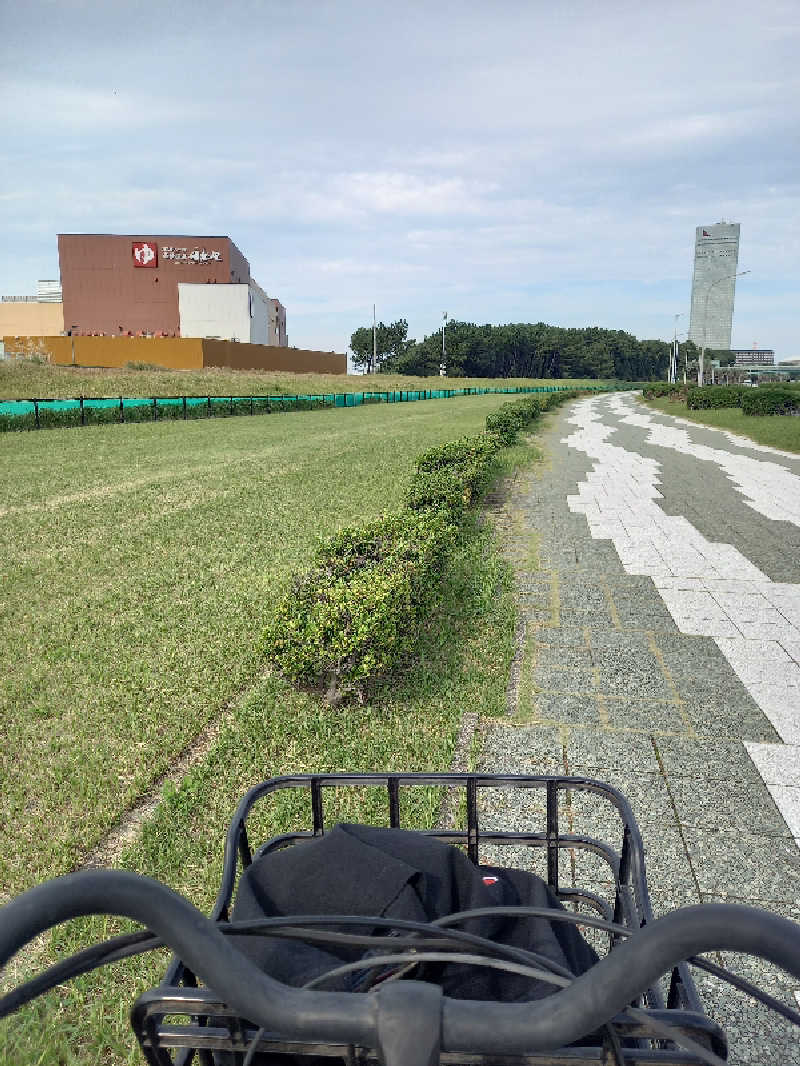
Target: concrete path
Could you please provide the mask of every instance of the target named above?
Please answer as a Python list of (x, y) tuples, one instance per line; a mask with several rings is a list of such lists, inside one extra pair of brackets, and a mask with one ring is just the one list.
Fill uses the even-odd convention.
[[(611, 782), (629, 797), (643, 834), (651, 895), (655, 913), (691, 903), (723, 900), (747, 903), (800, 919), (800, 459), (651, 411), (631, 394), (581, 400), (558, 413), (542, 437), (546, 460), (539, 470), (516, 482), (504, 509), (505, 540), (517, 574), (524, 647), (517, 681), (511, 687), (511, 716), (488, 731), (482, 764), (487, 770), (584, 775)], [(716, 981), (697, 977), (708, 1010), (729, 1031), (733, 1063), (800, 1064), (800, 1033)], [(565, 812), (573, 831), (613, 839), (620, 826), (614, 815), (573, 796)], [(759, 962), (728, 955), (723, 962), (796, 1007), (797, 983)], [(501, 796), (483, 812), (486, 824), (543, 814), (532, 807), (509, 813)], [(566, 872), (578, 884), (603, 875), (597, 869), (576, 867)]]

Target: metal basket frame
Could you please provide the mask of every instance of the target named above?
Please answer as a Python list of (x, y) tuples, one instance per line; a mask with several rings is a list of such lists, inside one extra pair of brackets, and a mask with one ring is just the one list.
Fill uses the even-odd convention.
[[(437, 828), (417, 831), (463, 849), (477, 866), (481, 845), (514, 845), (546, 850), (547, 882), (566, 907), (584, 905), (633, 931), (653, 920), (641, 834), (627, 798), (613, 786), (585, 777), (459, 773), (357, 773), (287, 775), (267, 780), (251, 788), (238, 805), (226, 835), (221, 884), (210, 917), (216, 921), (228, 921), (238, 875), (262, 854), (325, 834), (324, 792), (331, 789), (374, 787), (387, 790), (389, 827), (401, 828), (401, 789), (436, 786), (465, 801), (466, 825), (462, 828)], [(173, 958), (160, 986), (141, 995), (131, 1011), (132, 1026), (149, 1066), (185, 1066), (196, 1058), (205, 1066), (240, 1066), (256, 1034), (256, 1027), (235, 1016), (214, 991), (198, 987), (196, 977), (178, 958)], [(655, 1021), (667, 1022), (724, 1059), (728, 1054), (724, 1034), (705, 1014), (687, 965), (681, 962), (671, 973), (666, 1003), (659, 987), (649, 988), (636, 1004), (651, 1012)], [(547, 799), (544, 831), (481, 830), (479, 825), (480, 795), (483, 789), (544, 790)], [(275, 836), (252, 852), (246, 824), (256, 804), (286, 789), (303, 789), (309, 794), (311, 822), (308, 828)], [(613, 804), (622, 822), (618, 848), (595, 838), (562, 832), (559, 822), (559, 793), (588, 792)], [(698, 1063), (697, 1057), (647, 1031), (646, 1025), (621, 1022), (617, 1025), (626, 1045), (623, 1054), (627, 1065), (687, 1066)], [(565, 849), (591, 852), (605, 860), (615, 887), (613, 908), (589, 888), (563, 887), (559, 875), (559, 854)], [(511, 1057), (441, 1053), (441, 1063), (529, 1064), (539, 1066), (573, 1066), (611, 1062), (607, 1047), (570, 1047), (554, 1052)], [(344, 1057), (349, 1063), (378, 1062), (371, 1049), (289, 1041), (269, 1032), (260, 1039), (259, 1053)], [(179, 1024), (165, 1022), (166, 1016), (187, 1018)], [(609, 950), (613, 950), (620, 937), (609, 935)]]

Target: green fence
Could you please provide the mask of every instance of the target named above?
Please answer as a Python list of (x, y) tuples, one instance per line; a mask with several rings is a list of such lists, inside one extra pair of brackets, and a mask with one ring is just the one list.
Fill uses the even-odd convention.
[[(458, 389), (396, 390), (277, 396), (237, 396), (119, 397), (55, 399), (33, 398), (0, 401), (0, 431), (5, 431), (132, 422), (182, 420), (276, 413), (286, 411), (354, 407), (370, 404), (410, 402), (472, 395), (538, 393), (562, 391), (575, 386), (553, 385), (549, 386), (481, 387)], [(615, 386), (585, 386), (593, 391), (608, 391)]]

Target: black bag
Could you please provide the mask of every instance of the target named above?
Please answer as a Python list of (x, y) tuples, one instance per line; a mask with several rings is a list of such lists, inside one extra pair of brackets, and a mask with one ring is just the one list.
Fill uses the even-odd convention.
[[(232, 917), (236, 921), (288, 915), (358, 915), (427, 921), (459, 911), (492, 906), (527, 906), (563, 909), (555, 894), (541, 878), (523, 871), (475, 866), (461, 850), (412, 831), (340, 823), (321, 837), (266, 854), (246, 869), (240, 881)], [(588, 970), (598, 958), (573, 924), (538, 918), (495, 917), (467, 920), (457, 928), (503, 943), (534, 951), (578, 974)], [(364, 949), (321, 947), (285, 939), (236, 936), (232, 942), (270, 976), (290, 985), (299, 986), (343, 963), (369, 957)], [(439, 983), (447, 997), (475, 1000), (523, 1001), (541, 998), (556, 990), (553, 985), (493, 969), (447, 963), (419, 965), (408, 977)], [(365, 971), (345, 974), (323, 984), (326, 990), (357, 991), (364, 987)], [(358, 932), (386, 934), (366, 921)]]

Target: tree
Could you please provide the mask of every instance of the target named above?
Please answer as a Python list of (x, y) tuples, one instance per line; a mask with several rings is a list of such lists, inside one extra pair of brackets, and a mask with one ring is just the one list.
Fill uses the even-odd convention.
[(400, 319), (387, 326), (381, 321), (375, 328), (375, 358), (373, 366), (373, 327), (369, 326), (357, 328), (351, 336), (350, 346), (353, 356), (352, 361), (354, 366), (366, 372), (379, 372), (387, 361), (397, 359), (403, 356), (412, 342), (407, 340), (408, 324), (405, 319)]

